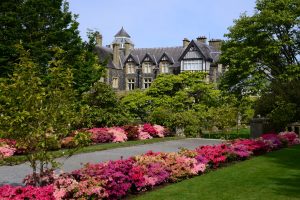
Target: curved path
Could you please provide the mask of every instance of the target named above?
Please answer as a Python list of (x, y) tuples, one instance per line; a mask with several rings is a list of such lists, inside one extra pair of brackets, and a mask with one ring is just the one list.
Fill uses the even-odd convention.
[[(145, 153), (150, 150), (157, 152), (177, 152), (181, 147), (190, 149), (194, 149), (199, 146), (217, 144), (223, 142), (220, 140), (209, 139), (195, 138), (190, 138), (186, 139), (169, 141), (143, 145), (119, 148), (95, 152), (78, 154), (71, 157), (67, 159), (65, 158), (60, 158), (57, 160), (63, 163), (61, 169), (66, 172), (69, 172), (73, 170), (81, 168), (85, 163), (94, 163), (106, 161), (111, 160), (116, 160), (121, 158), (127, 158), (132, 156), (141, 154)], [(20, 185), (23, 179), (26, 175), (31, 173), (31, 169), (28, 163), (18, 165), (14, 166), (0, 166), (0, 185), (7, 184)]]

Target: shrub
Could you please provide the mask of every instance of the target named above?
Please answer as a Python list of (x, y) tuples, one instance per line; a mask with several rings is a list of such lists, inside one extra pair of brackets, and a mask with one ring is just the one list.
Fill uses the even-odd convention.
[(5, 185), (0, 187), (0, 194), (1, 200), (28, 200), (34, 199), (41, 200), (55, 200), (54, 196), (53, 195), (54, 192), (53, 185), (50, 185), (42, 187), (38, 187), (28, 186), (24, 187), (20, 186), (15, 186)]
[(127, 135), (128, 140), (137, 140), (138, 138), (138, 133), (139, 135), (138, 131), (138, 127), (137, 126), (129, 125), (125, 125), (127, 126), (123, 126), (124, 131), (128, 134)]

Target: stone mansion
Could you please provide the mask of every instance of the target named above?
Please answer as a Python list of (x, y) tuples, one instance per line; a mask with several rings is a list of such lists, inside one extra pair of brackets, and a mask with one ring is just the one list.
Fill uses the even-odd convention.
[(96, 52), (98, 55), (101, 62), (107, 63), (107, 75), (104, 81), (110, 85), (116, 90), (120, 91), (129, 90), (133, 90), (137, 88), (144, 89), (148, 88), (156, 77), (160, 74), (178, 74), (184, 71), (203, 71), (208, 73), (207, 80), (213, 82), (215, 82), (225, 69), (221, 64), (218, 64), (220, 54), (221, 40), (211, 40), (207, 42), (207, 38), (203, 36), (193, 40), (183, 39), (183, 45), (176, 47), (154, 48), (134, 48), (134, 45), (130, 38), (130, 35), (122, 28), (115, 36), (115, 38), (111, 45), (103, 46), (102, 43), (102, 35), (97, 32), (96, 35)]

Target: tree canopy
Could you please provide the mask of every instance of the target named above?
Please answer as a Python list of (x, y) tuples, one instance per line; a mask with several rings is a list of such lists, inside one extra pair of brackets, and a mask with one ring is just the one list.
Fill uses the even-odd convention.
[(287, 123), (300, 120), (300, 104), (299, 100), (300, 88), (295, 86), (299, 85), (300, 73), (300, 0), (257, 0), (256, 5), (255, 12), (252, 17), (244, 14), (234, 22), (233, 26), (229, 28), (229, 33), (227, 34), (228, 40), (224, 42), (222, 49), (221, 62), (228, 66), (228, 70), (225, 74), (221, 81), (221, 88), (225, 91), (229, 91), (239, 96), (250, 94), (255, 94), (261, 96), (257, 102), (256, 109), (256, 114), (271, 118), (274, 126), (278, 129), (283, 129)]
[(95, 44), (93, 34), (90, 35), (91, 42), (83, 42), (79, 36), (77, 16), (72, 14), (69, 10), (68, 3), (63, 0), (43, 1), (45, 0), (1, 0), (0, 15), (1, 28), (0, 31), (0, 78), (5, 78), (13, 74), (14, 66), (18, 59), (18, 53), (15, 48), (15, 44), (21, 44), (27, 52), (28, 50), (32, 59), (39, 66), (39, 73), (47, 80), (48, 64), (52, 59), (54, 55), (50, 48), (57, 47), (64, 51), (64, 56), (69, 65), (72, 66), (72, 70), (74, 77), (74, 88), (81, 92), (88, 90), (91, 85), (101, 77), (103, 69), (98, 64), (97, 58), (93, 53), (93, 49)]
[(299, 32), (300, 24), (300, 1), (296, 0), (258, 0), (256, 4), (255, 12), (252, 17), (244, 14), (238, 19), (234, 21), (234, 25), (229, 28), (229, 33), (225, 35), (228, 39), (222, 46), (222, 50), (221, 61), (230, 68), (222, 80), (222, 88), (238, 93), (244, 93), (249, 92), (256, 93), (275, 80), (286, 80), (295, 79), (299, 80), (300, 76), (300, 36)]

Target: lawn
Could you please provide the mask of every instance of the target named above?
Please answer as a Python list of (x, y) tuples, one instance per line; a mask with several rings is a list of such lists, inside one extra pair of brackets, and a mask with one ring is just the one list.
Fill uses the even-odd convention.
[(229, 131), (210, 132), (206, 132), (201, 135), (201, 137), (205, 138), (216, 139), (225, 139), (229, 140), (230, 139), (245, 138), (249, 138), (250, 136), (250, 128), (244, 128), (237, 130), (233, 128)]
[(200, 176), (174, 184), (169, 185), (135, 197), (136, 199), (151, 200), (167, 199), (178, 200), (188, 199), (191, 200), (197, 199), (214, 200), (293, 200), (300, 199), (300, 145), (298, 145), (293, 147), (280, 150), (242, 162), (210, 172), (207, 174)]
[[(150, 144), (159, 142), (163, 142), (173, 140), (184, 139), (181, 137), (167, 137), (163, 138), (156, 138), (145, 140), (128, 141), (123, 143), (106, 143), (93, 145), (84, 147), (76, 150), (72, 149), (63, 149), (55, 151), (51, 151), (50, 153), (53, 157), (58, 158), (63, 156), (67, 154), (69, 151), (72, 152), (72, 155), (83, 153), (85, 153), (99, 151), (110, 149), (125, 147), (140, 145), (146, 144)], [(24, 155), (16, 155), (18, 156), (13, 156), (0, 161), (0, 166), (3, 165), (15, 165), (20, 164), (26, 162), (26, 156)]]

